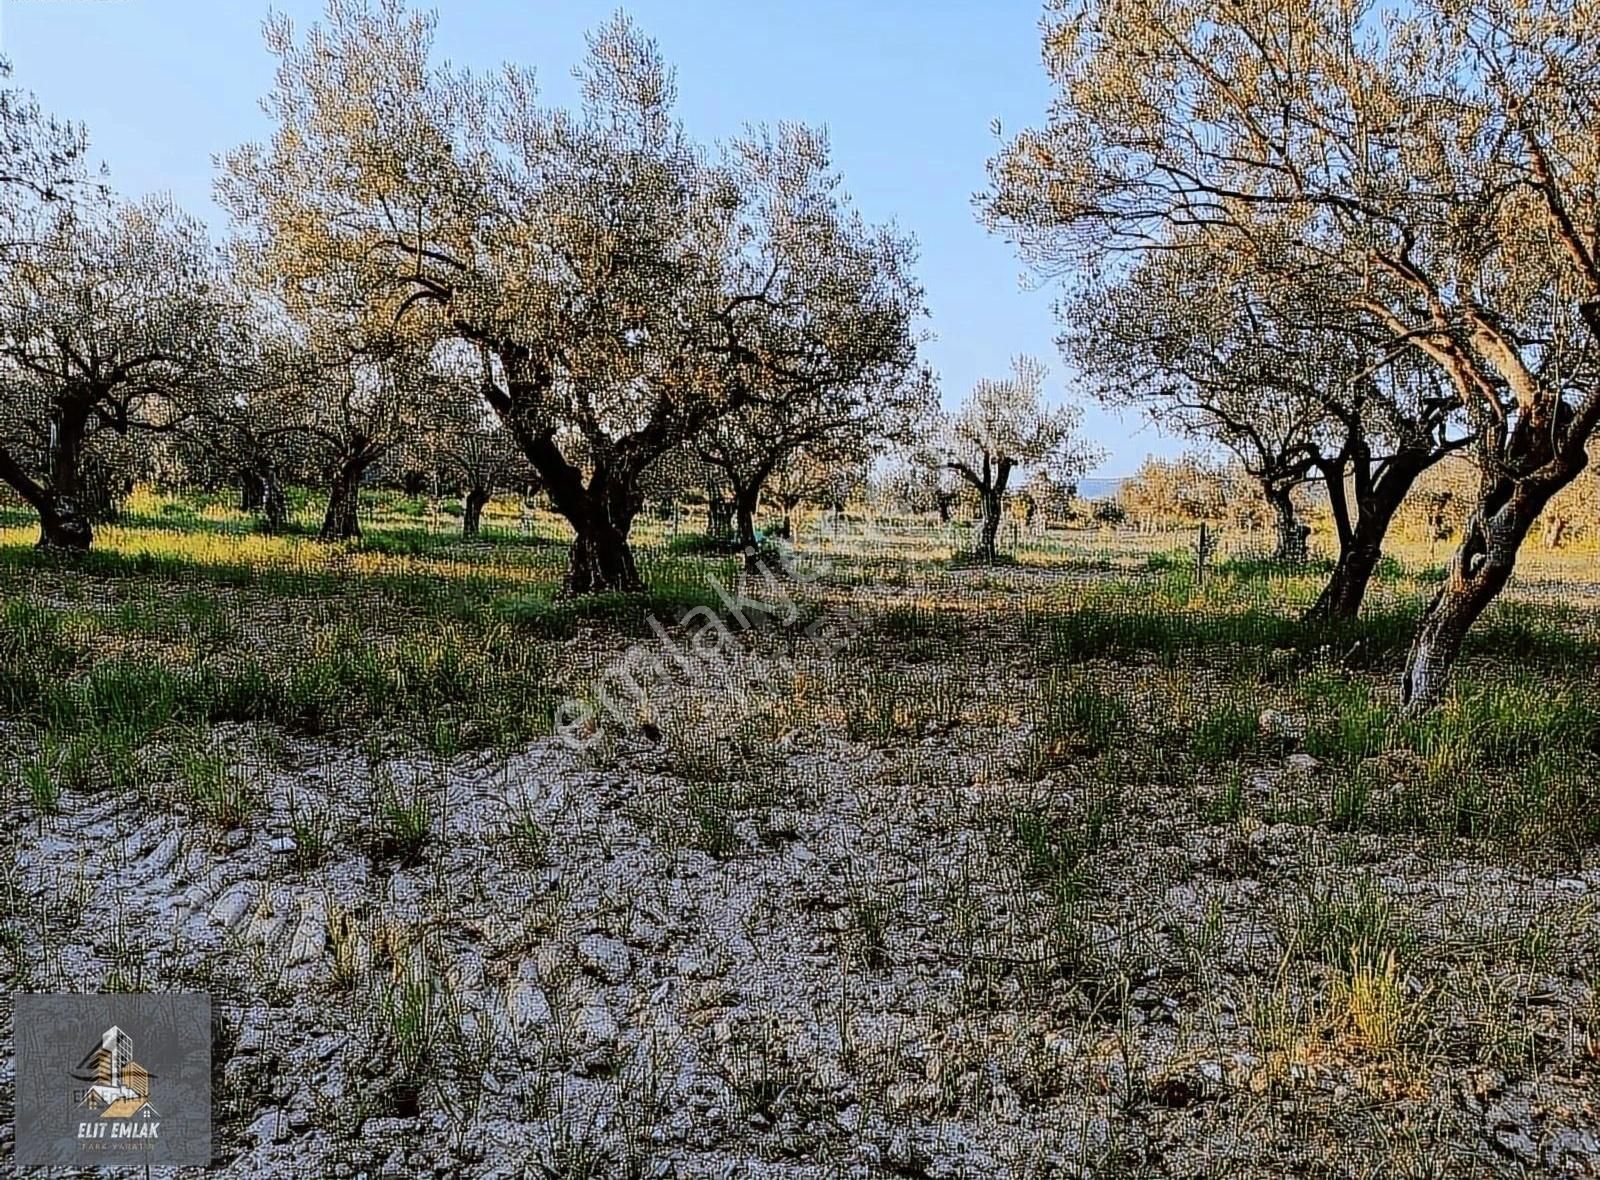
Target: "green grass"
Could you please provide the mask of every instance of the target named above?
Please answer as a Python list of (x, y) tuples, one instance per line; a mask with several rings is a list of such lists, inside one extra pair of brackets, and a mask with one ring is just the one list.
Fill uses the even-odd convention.
[(1279, 935), (1288, 958), (1314, 961), (1335, 969), (1346, 965), (1354, 947), (1381, 947), (1393, 950), (1403, 963), (1413, 957), (1419, 944), (1414, 923), (1410, 915), (1370, 876), (1360, 875), (1313, 883), (1285, 903), (1280, 915)]
[[(7, 659), (0, 675), (0, 699), (7, 713), (33, 719), (56, 737), (123, 729), (146, 738), (174, 727), (232, 721), (272, 721), (291, 731), (317, 735), (344, 725), (429, 723), (422, 729), (435, 736), (440, 716), (453, 708), (470, 715), (456, 741), (466, 744), (546, 731), (555, 699), (546, 650), (539, 639), (493, 621), (465, 624), (442, 620), (398, 634), (363, 629), (364, 608), (352, 603), (351, 620), (314, 630), (284, 628), (280, 642), (261, 651), (238, 652), (233, 643), (197, 643), (186, 658), (130, 653), (92, 658), (89, 645), (70, 634), (70, 616), (46, 616), (21, 610), (12, 602), (6, 613), (19, 624), (3, 636)], [(98, 637), (141, 636), (150, 629), (142, 622), (132, 626), (126, 611), (101, 623)]]
[(1226, 701), (1212, 706), (1202, 713), (1189, 732), (1188, 747), (1192, 757), (1203, 763), (1231, 762), (1256, 749), (1261, 741), (1258, 725), (1258, 710), (1234, 701)]
[[(1328, 820), (1337, 830), (1420, 831), (1435, 836), (1493, 840), (1524, 848), (1547, 847), (1575, 853), (1600, 835), (1596, 809), (1600, 804), (1600, 696), (1590, 684), (1552, 684), (1547, 677), (1522, 672), (1463, 681), (1444, 704), (1421, 718), (1401, 719), (1369, 682), (1341, 677), (1308, 680), (1301, 688), (1311, 719), (1304, 745), (1307, 751), (1331, 764)], [(1374, 759), (1390, 759), (1380, 768)]]
[(1595, 696), (1581, 692), (1574, 686), (1554, 686), (1545, 680), (1519, 676), (1480, 684), (1461, 686), (1442, 707), (1400, 728), (1401, 739), (1422, 757), (1434, 760), (1460, 759), (1485, 770), (1509, 770), (1556, 751), (1571, 754), (1600, 754), (1600, 709)]
[(42, 815), (54, 814), (59, 810), (63, 783), (75, 777), (68, 765), (73, 747), (64, 748), (57, 742), (46, 740), (33, 757), (25, 761), (18, 769), (17, 774), (33, 808)]
[(1110, 791), (1101, 790), (1084, 795), (1065, 809), (1030, 803), (995, 816), (993, 829), (1005, 851), (1021, 871), (1023, 879), (1061, 905), (1075, 902), (1089, 890), (1094, 878), (1094, 860), (1113, 835), (1119, 810), (1118, 798)]
[[(1323, 762), (1304, 794), (1268, 808), (1344, 831), (1409, 831), (1573, 852), (1595, 837), (1600, 697), (1579, 672), (1600, 662), (1600, 624), (1576, 609), (1507, 602), (1494, 607), (1470, 636), (1450, 700), (1421, 720), (1398, 722), (1393, 686), (1426, 588), (1424, 572), (1391, 561), (1365, 615), (1354, 623), (1308, 626), (1297, 617), (1326, 572), (1316, 564), (1291, 570), (1245, 556), (1219, 561), (1200, 582), (1185, 551), (1117, 563), (1076, 554), (1093, 576), (1033, 584), (1026, 600), (973, 611), (960, 597), (1004, 593), (1018, 571), (946, 572), (943, 539), (917, 552), (832, 554), (823, 589), (872, 593), (947, 578), (960, 586), (869, 608), (826, 704), (848, 738), (890, 750), (945, 733), (970, 715), (988, 641), (1010, 635), (1039, 688), (1011, 695), (1010, 715), (1029, 732), (1011, 769), (1027, 782), (1094, 770), (1124, 786), (1188, 775), (1219, 786), (1192, 792), (1203, 813), (1238, 819), (1247, 808), (1236, 765), (1271, 766), (1296, 747)], [(0, 717), (30, 724), (37, 743), (7, 753), (10, 780), (38, 813), (63, 806), (63, 790), (136, 787), (163, 762), (148, 751), (220, 723), (247, 723), (301, 736), (399, 733), (441, 761), (480, 748), (507, 748), (548, 731), (555, 702), (588, 688), (596, 670), (568, 665), (562, 654), (575, 637), (651, 640), (692, 614), (714, 615), (738, 631), (719, 586), (739, 586), (742, 562), (726, 554), (703, 556), (696, 536), (643, 538), (637, 552), (648, 593), (563, 599), (564, 546), (537, 532), (466, 545), (455, 531), (423, 528), (428, 502), (384, 493), (363, 500), (372, 523), (361, 542), (327, 547), (301, 536), (258, 537), (225, 494), (143, 498), (94, 552), (64, 559), (20, 544), (0, 545)], [(703, 783), (737, 783), (777, 738), (765, 729), (746, 742), (674, 740), (679, 771)], [(732, 815), (708, 793), (692, 843), (728, 851)], [(1264, 707), (1304, 717), (1303, 742), (1260, 734), (1257, 719)], [(1166, 701), (1153, 703), (1132, 687), (1137, 668), (1169, 673)], [(772, 629), (801, 651), (800, 631), (820, 608), (788, 584), (804, 608), (797, 625)], [(315, 516), (315, 499), (296, 492), (301, 516)], [(749, 593), (771, 597), (759, 579)]]
[(1308, 709), (1308, 726), (1304, 745), (1307, 752), (1320, 759), (1351, 764), (1376, 754), (1388, 747), (1393, 709), (1379, 701), (1370, 682), (1343, 675), (1329, 675), (1321, 677), (1308, 677), (1300, 684), (1300, 695)]
[(1171, 665), (1186, 655), (1227, 653), (1230, 649), (1260, 652), (1283, 649), (1305, 656), (1341, 660), (1355, 654), (1364, 662), (1402, 654), (1410, 641), (1416, 618), (1411, 610), (1378, 610), (1354, 622), (1306, 624), (1280, 603), (1229, 599), (1225, 591), (1209, 584), (1204, 597), (1189, 599), (1181, 583), (1165, 585), (1152, 594), (1149, 587), (1117, 582), (1060, 611), (1048, 612), (1032, 623), (1046, 660), (1058, 664), (1153, 656)]
[(1198, 812), (1203, 821), (1210, 824), (1235, 823), (1246, 815), (1248, 808), (1245, 790), (1245, 775), (1239, 768), (1235, 767), (1226, 775), (1219, 790), (1200, 798)]
[(934, 658), (947, 650), (949, 637), (960, 628), (960, 619), (947, 617), (948, 613), (921, 603), (896, 604), (874, 614), (870, 624), (871, 641), (889, 653), (911, 661), (921, 661)]
[(294, 860), (297, 866), (304, 869), (314, 868), (324, 863), (332, 852), (334, 840), (334, 823), (331, 809), (325, 805), (305, 805), (291, 792), (288, 802), (292, 838), (294, 842)]
[(1098, 756), (1135, 738), (1129, 708), (1117, 691), (1104, 689), (1090, 679), (1054, 674), (1035, 695), (1030, 703), (1031, 730), (1021, 769), (1025, 777), (1036, 780), (1057, 767)]
[(225, 830), (244, 827), (259, 804), (258, 794), (246, 768), (232, 763), (223, 751), (204, 747), (197, 736), (179, 757), (179, 783), (180, 797), (186, 805), (206, 820)]
[(433, 838), (436, 805), (427, 785), (417, 782), (401, 786), (387, 770), (380, 768), (375, 774), (373, 804), (376, 822), (374, 852), (378, 858), (395, 862), (403, 867), (420, 864)]
[(419, 1112), (423, 1090), (433, 1079), (430, 1072), (446, 1052), (448, 1041), (441, 981), (427, 963), (415, 961), (397, 966), (392, 977), (379, 983), (376, 996), (378, 1031), (391, 1067), (386, 1076), (387, 1090), (384, 1096), (391, 1106), (392, 1115), (413, 1119)]

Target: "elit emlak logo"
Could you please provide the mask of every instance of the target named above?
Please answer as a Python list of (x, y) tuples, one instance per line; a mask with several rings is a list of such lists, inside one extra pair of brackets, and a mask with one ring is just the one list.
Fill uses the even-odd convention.
[(133, 1039), (119, 1027), (113, 1026), (103, 1032), (98, 1043), (83, 1057), (72, 1076), (78, 1081), (91, 1083), (75, 1093), (76, 1106), (98, 1115), (98, 1121), (78, 1123), (78, 1139), (116, 1139), (153, 1140), (159, 1137), (159, 1113), (151, 1100), (151, 1073), (133, 1058)]
[(210, 1163), (211, 1013), (208, 995), (188, 993), (69, 995), (15, 994), (14, 999), (16, 1078), (15, 1163), (18, 1167), (160, 1165), (204, 1166)]

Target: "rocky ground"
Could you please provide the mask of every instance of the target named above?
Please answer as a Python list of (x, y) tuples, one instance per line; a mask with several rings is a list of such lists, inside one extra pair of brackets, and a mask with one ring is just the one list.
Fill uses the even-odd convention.
[[(779, 633), (745, 638), (745, 654), (699, 684), (682, 683), (581, 751), (553, 736), (512, 749), (435, 759), (385, 737), (290, 739), (269, 726), (221, 726), (210, 737), (253, 804), (236, 825), (174, 802), (159, 782), (121, 793), (68, 793), (53, 817), (8, 799), (4, 961), (15, 990), (69, 990), (86, 979), (107, 987), (208, 990), (215, 1006), (216, 1170), (224, 1176), (701, 1177), (1600, 1177), (1600, 863), (1593, 848), (1519, 857), (1400, 834), (1339, 831), (1302, 802), (1326, 797), (1336, 776), (1296, 745), (1297, 719), (1287, 707), (1258, 721), (1284, 738), (1270, 759), (1169, 773), (1107, 750), (1052, 748), (1041, 763), (1026, 700), (1036, 674), (1018, 645), (983, 632), (880, 667), (868, 633), (836, 653)], [(593, 670), (616, 665), (624, 645), (590, 634), (568, 644)], [(1125, 666), (1101, 671), (1130, 685), (1160, 669)], [(1142, 718), (1117, 740), (1139, 755)]]

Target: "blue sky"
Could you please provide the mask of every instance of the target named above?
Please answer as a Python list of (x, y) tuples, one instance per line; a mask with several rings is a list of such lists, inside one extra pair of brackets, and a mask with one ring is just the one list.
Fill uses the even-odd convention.
[[(1020, 265), (1008, 246), (977, 224), (971, 202), (993, 149), (992, 120), (1011, 130), (1042, 119), (1051, 94), (1039, 60), (1038, 0), (633, 0), (622, 5), (659, 44), (678, 72), (681, 113), (692, 134), (706, 141), (726, 137), (748, 123), (795, 119), (827, 126), (846, 185), (868, 217), (895, 221), (918, 238), (934, 334), (925, 352), (940, 373), (946, 405), (955, 405), (978, 376), (1005, 373), (1012, 354), (1028, 351), (1051, 362), (1053, 397), (1069, 396), (1071, 377), (1056, 354), (1050, 292), (1023, 288)], [(261, 21), (271, 6), (305, 26), (322, 12), (320, 0), (0, 0), (0, 47), (13, 63), (16, 82), (34, 91), (49, 110), (87, 124), (97, 157), (108, 162), (114, 186), (129, 195), (163, 190), (222, 229), (226, 221), (211, 199), (212, 157), (236, 144), (271, 131), (258, 103), (270, 84), (273, 62), (261, 43)], [(439, 10), (438, 52), (456, 63), (485, 68), (508, 59), (535, 66), (547, 101), (566, 102), (576, 97), (570, 69), (583, 55), (583, 34), (620, 7), (614, 0), (418, 0)], [(1095, 475), (1128, 475), (1148, 452), (1168, 454), (1176, 448), (1145, 424), (1089, 406), (1086, 427), (1110, 453)]]

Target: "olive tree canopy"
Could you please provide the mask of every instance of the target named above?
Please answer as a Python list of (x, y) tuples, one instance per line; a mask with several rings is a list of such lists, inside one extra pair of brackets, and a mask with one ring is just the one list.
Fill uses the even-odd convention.
[(970, 486), (979, 498), (983, 516), (976, 554), (980, 560), (994, 562), (999, 522), (1012, 475), (1019, 470), (1044, 469), (1061, 483), (1073, 483), (1099, 460), (1101, 452), (1078, 436), (1083, 411), (1071, 403), (1053, 407), (1045, 403), (1044, 384), (1048, 371), (1042, 363), (1031, 357), (1016, 357), (1009, 378), (980, 378), (959, 410), (939, 423), (936, 446), (945, 466)]
[(1600, 384), (1589, 378), (1600, 330), (1600, 139), (1600, 3), (1595, 0), (1427, 0), (1419, 4), (1310, 0), (1063, 0), (1050, 6), (1043, 46), (1058, 95), (1043, 125), (1014, 136), (991, 162), (983, 213), (1037, 268), (1070, 282), (1103, 277), (1150, 254), (1200, 241), (1249, 263), (1275, 282), (1308, 286), (1312, 297), (1385, 327), (1389, 346), (1423, 356), (1448, 382), (1474, 432), (1486, 480), (1477, 510), (1416, 635), (1402, 695), (1418, 708), (1436, 700), (1467, 629), (1505, 584), (1522, 541), (1544, 506), (1585, 464), (1585, 446), (1600, 419)]
[(378, 306), (396, 319), (427, 317), (444, 333), (488, 350), (493, 364), (485, 395), (576, 534), (566, 587), (574, 593), (641, 585), (626, 537), (643, 501), (639, 480), (649, 466), (722, 415), (755, 400), (805, 396), (815, 385), (849, 386), (896, 352), (916, 294), (906, 273), (907, 243), (891, 231), (865, 225), (837, 188), (821, 137), (800, 126), (753, 132), (715, 153), (691, 140), (674, 115), (675, 79), (653, 43), (621, 16), (593, 33), (580, 75), (582, 101), (575, 111), (541, 107), (531, 72), (513, 66), (484, 75), (432, 63), (433, 20), (394, 1), (333, 0), (326, 21), (299, 38), (285, 19), (270, 25), (267, 39), (280, 64), (266, 107), (278, 125), (270, 144), (247, 146), (227, 156), (220, 194), (239, 222), (253, 230), (290, 286), (336, 262), (366, 271)]
[(57, 205), (31, 241), (17, 245), (0, 269), (0, 380), (5, 384), (0, 409), (0, 474), (41, 517), (41, 546), (86, 549), (92, 541), (91, 514), (85, 501), (85, 461), (96, 435), (175, 430), (215, 377), (225, 312), (216, 257), (200, 224), (160, 199), (134, 204)]

